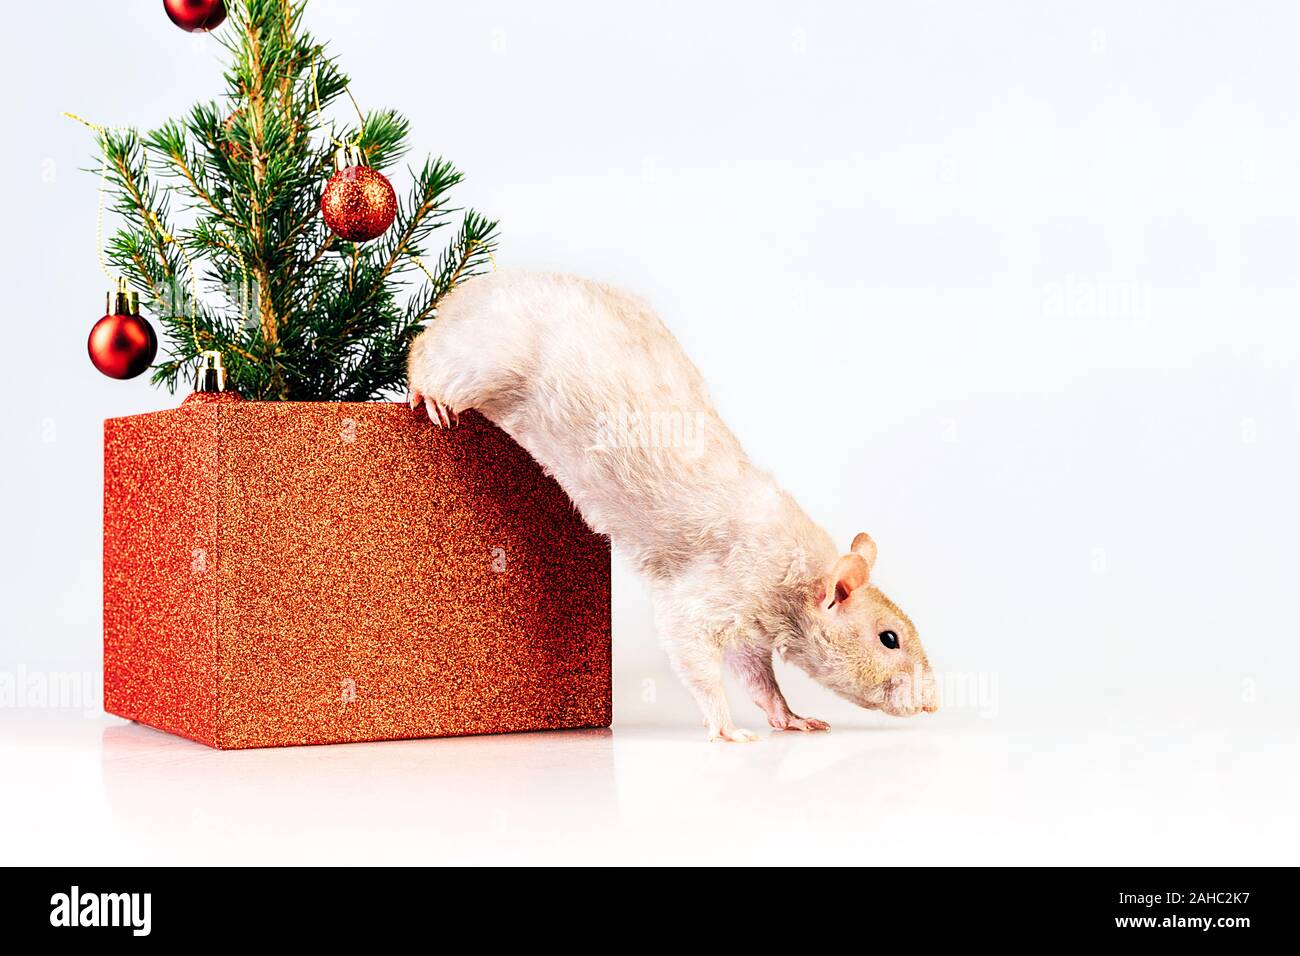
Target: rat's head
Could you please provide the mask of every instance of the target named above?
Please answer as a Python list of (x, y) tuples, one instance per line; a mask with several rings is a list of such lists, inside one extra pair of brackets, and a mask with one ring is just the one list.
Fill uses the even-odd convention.
[(921, 711), (932, 712), (938, 709), (938, 686), (912, 621), (869, 580), (877, 549), (871, 537), (862, 532), (855, 537), (849, 553), (838, 558), (826, 572), (824, 585), (815, 586), (805, 600), (801, 639), (789, 642), (785, 655), (823, 685), (856, 704), (898, 716), (910, 716)]

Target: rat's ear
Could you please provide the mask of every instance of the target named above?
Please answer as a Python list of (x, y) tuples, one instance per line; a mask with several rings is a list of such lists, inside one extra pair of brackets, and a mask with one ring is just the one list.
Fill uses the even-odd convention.
[(876, 560), (877, 550), (874, 540), (866, 532), (860, 532), (854, 537), (850, 550), (854, 554), (860, 555), (867, 564), (868, 572), (873, 568)]
[(833, 595), (828, 609), (847, 599), (853, 591), (867, 583), (870, 567), (860, 554), (854, 553), (840, 557), (832, 568), (828, 591)]

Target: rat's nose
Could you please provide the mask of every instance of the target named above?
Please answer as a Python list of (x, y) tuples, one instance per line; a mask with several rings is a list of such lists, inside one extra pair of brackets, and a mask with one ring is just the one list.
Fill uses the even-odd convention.
[(927, 713), (936, 713), (939, 708), (939, 689), (938, 684), (932, 672), (927, 671), (922, 681), (921, 709)]
[(938, 685), (932, 672), (927, 669), (923, 673), (918, 666), (911, 671), (896, 675), (888, 682), (886, 694), (887, 711), (898, 716), (908, 716), (922, 712), (933, 713), (939, 709), (939, 698)]

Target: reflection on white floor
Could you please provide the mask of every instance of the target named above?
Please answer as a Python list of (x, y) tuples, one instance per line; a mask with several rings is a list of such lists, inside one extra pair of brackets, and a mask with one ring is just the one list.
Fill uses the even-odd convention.
[(1300, 794), (1295, 729), (1272, 736), (1231, 732), (1174, 736), (1139, 730), (1068, 735), (906, 723), (838, 727), (828, 735), (779, 734), (750, 745), (709, 745), (696, 727), (619, 726), (611, 731), (580, 731), (223, 753), (113, 718), (8, 712), (0, 720), (0, 762), (5, 768), (0, 862), (84, 864), (173, 863), (790, 863), (823, 862), (880, 866), (976, 863), (1206, 864), (1295, 863), (1300, 837), (1290, 818)]

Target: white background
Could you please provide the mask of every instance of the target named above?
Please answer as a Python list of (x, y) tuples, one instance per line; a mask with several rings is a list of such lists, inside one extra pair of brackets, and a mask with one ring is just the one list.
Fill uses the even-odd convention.
[[(363, 106), (399, 108), (413, 121), (413, 160), (441, 152), (468, 173), (457, 199), (502, 219), (501, 265), (569, 271), (627, 286), (653, 303), (710, 381), (719, 408), (750, 452), (843, 542), (868, 529), (881, 547), (876, 578), (917, 622), (935, 667), (984, 693), (908, 723), (854, 710), (797, 674), (785, 675), (793, 707), (836, 725), (832, 734), (711, 747), (655, 644), (645, 592), (627, 567), (616, 566), (614, 731), (222, 754), (80, 710), (0, 706), (0, 858), (36, 862), (209, 860), (837, 860), (847, 862), (1296, 862), (1300, 841), (1288, 815), (1300, 796), (1297, 444), (1296, 314), (1300, 301), (1300, 71), (1293, 51), (1300, 15), (1291, 3), (570, 3), (424, 4), (312, 0), (307, 23), (340, 56)], [(172, 406), (180, 397), (98, 376), (83, 344), (106, 292), (93, 252), (96, 192), (91, 133), (58, 115), (69, 109), (104, 124), (152, 127), (220, 89), (218, 44), (176, 31), (153, 0), (23, 6), (6, 11), (3, 259), (8, 301), (0, 407), (5, 445), (0, 674), (99, 671), (102, 423), (106, 417)], [(762, 716), (733, 691), (738, 721), (762, 730)]]

